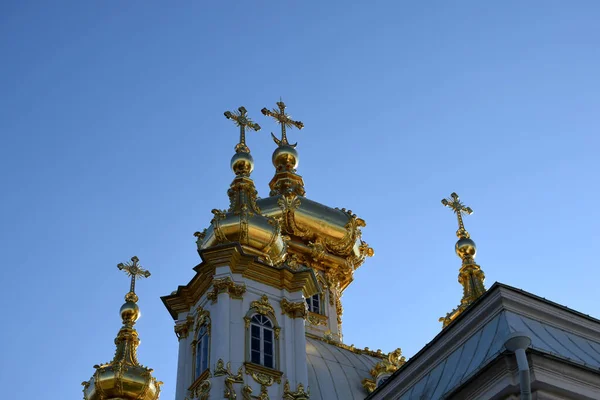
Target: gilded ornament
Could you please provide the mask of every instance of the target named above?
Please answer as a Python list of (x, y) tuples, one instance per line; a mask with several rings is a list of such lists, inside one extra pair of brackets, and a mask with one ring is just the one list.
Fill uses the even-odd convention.
[(246, 374), (251, 376), (259, 384), (267, 386), (271, 386), (275, 382), (280, 384), (283, 372), (269, 368), (265, 367), (261, 365), (248, 362), (245, 362), (244, 365)]
[(284, 314), (291, 318), (306, 318), (308, 312), (307, 305), (306, 301), (302, 301), (293, 303), (284, 298), (280, 303), (282, 311), (282, 314)]
[(297, 386), (297, 390), (294, 392), (291, 391), (289, 382), (287, 379), (284, 385), (284, 389), (283, 400), (308, 400), (310, 396), (309, 393), (304, 390), (304, 385), (300, 382)]
[(371, 393), (376, 389), (376, 383), (374, 380), (367, 378), (366, 378), (361, 381), (362, 385), (366, 392), (370, 394)]
[(247, 110), (242, 106), (237, 109), (239, 110), (234, 112), (226, 111), (224, 114), (226, 118), (232, 120), (240, 129), (240, 139), (239, 143), (235, 147), (236, 153), (249, 153), (250, 151), (246, 144), (245, 139), (245, 132), (246, 128), (250, 130), (258, 131), (262, 128), (258, 124), (254, 123), (247, 115)]
[(280, 124), (281, 128), (281, 139), (277, 139), (273, 133), (271, 133), (273, 139), (278, 146), (288, 145), (293, 148), (296, 147), (297, 143), (292, 145), (288, 143), (286, 132), (286, 128), (290, 128), (295, 127), (300, 130), (305, 126), (302, 122), (292, 120), (289, 115), (285, 113), (286, 104), (281, 100), (275, 104), (277, 104), (278, 109), (274, 109), (270, 110), (265, 107), (260, 111), (263, 115), (272, 117)]
[(245, 400), (253, 400), (251, 395), (252, 393), (252, 388), (248, 385), (244, 385), (242, 389), (242, 399)]
[(269, 314), (274, 315), (274, 310), (269, 301), (267, 296), (263, 294), (260, 299), (261, 300), (252, 301), (250, 307), (252, 309), (253, 309), (258, 313), (265, 316)]
[(251, 375), (254, 380), (261, 385), (267, 386), (271, 386), (274, 382), (274, 378), (272, 376), (259, 372), (253, 372)]
[(211, 384), (210, 379), (209, 381), (208, 379), (201, 382), (196, 389), (196, 391), (195, 396), (198, 397), (198, 400), (207, 400), (209, 399)]
[(218, 376), (222, 376), (227, 374), (227, 369), (225, 368), (225, 364), (223, 360), (221, 359), (219, 359), (216, 364), (216, 365), (213, 376), (218, 377)]
[(207, 293), (207, 299), (211, 301), (212, 303), (216, 303), (218, 299), (218, 295), (222, 293), (228, 293), (231, 298), (237, 299), (241, 299), (246, 291), (246, 288), (245, 284), (237, 284), (229, 277), (222, 278), (213, 280), (213, 289)]
[(328, 323), (327, 317), (323, 315), (311, 312), (309, 312), (308, 315), (308, 320), (312, 325), (319, 326), (327, 326), (327, 321)]

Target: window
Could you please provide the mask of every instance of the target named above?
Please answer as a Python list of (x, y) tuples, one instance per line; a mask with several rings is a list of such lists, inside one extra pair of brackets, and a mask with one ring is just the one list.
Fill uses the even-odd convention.
[(208, 329), (206, 325), (202, 325), (198, 331), (196, 339), (195, 356), (196, 356), (195, 365), (195, 379), (197, 379), (204, 371), (208, 369), (209, 365), (209, 338)]
[(253, 363), (262, 365), (269, 368), (275, 368), (274, 355), (275, 346), (274, 345), (274, 332), (273, 325), (269, 318), (260, 314), (256, 314), (251, 318), (250, 331), (250, 361)]
[(320, 303), (320, 294), (317, 293), (311, 297), (307, 298), (306, 301), (308, 305), (308, 310), (311, 312), (321, 314)]

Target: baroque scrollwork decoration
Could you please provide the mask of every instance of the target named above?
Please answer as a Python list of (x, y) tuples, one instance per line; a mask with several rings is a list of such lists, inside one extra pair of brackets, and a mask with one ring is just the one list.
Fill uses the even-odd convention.
[(372, 379), (364, 379), (362, 382), (363, 386), (368, 393), (371, 393), (376, 387), (376, 383), (380, 378), (391, 375), (393, 373), (406, 363), (406, 358), (402, 356), (402, 352), (400, 348), (397, 349), (389, 353), (387, 357), (373, 366), (370, 372)]
[(224, 397), (230, 400), (234, 400), (237, 396), (233, 387), (233, 384), (238, 383), (243, 383), (243, 373), (241, 365), (236, 374), (231, 371), (231, 362), (229, 362), (225, 365), (224, 361), (222, 359), (218, 359), (214, 373), (214, 377), (225, 376), (224, 384), (225, 383)]
[(291, 302), (284, 298), (280, 303), (282, 311), (282, 314), (284, 314), (291, 318), (301, 318), (305, 319), (308, 314), (307, 304), (305, 301), (295, 302)]
[(310, 312), (308, 314), (307, 320), (308, 320), (310, 324), (317, 326), (327, 326), (328, 321), (326, 316)]
[(229, 276), (224, 278), (216, 279), (213, 282), (213, 289), (207, 293), (207, 297), (213, 304), (217, 302), (219, 294), (227, 292), (231, 298), (237, 299), (241, 299), (246, 291), (246, 287), (245, 284), (236, 284)]
[(193, 399), (197, 398), (199, 400), (208, 400), (209, 398), (210, 393), (211, 383), (209, 379), (207, 379), (202, 381), (196, 386), (190, 390), (190, 397)]
[(294, 392), (291, 391), (289, 382), (287, 379), (284, 385), (284, 389), (283, 400), (307, 400), (311, 397), (309, 391), (305, 391), (302, 382), (298, 383), (296, 391)]

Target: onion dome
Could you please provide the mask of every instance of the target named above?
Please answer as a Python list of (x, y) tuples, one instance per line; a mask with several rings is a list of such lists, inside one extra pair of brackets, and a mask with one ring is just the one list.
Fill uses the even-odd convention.
[(131, 263), (119, 264), (118, 268), (125, 271), (131, 278), (131, 289), (125, 297), (126, 301), (120, 310), (123, 325), (119, 331), (115, 340), (116, 350), (113, 360), (107, 363), (93, 366), (97, 370), (90, 380), (82, 383), (85, 400), (155, 400), (159, 399), (161, 382), (157, 381), (151, 374), (153, 370), (139, 364), (137, 358), (137, 349), (140, 343), (137, 331), (133, 328), (140, 315), (140, 310), (137, 304), (138, 298), (135, 292), (135, 279), (150, 276), (150, 272), (143, 269), (139, 266), (137, 257), (132, 257)]
[(278, 264), (283, 261), (286, 251), (286, 245), (282, 235), (280, 226), (276, 219), (263, 216), (257, 204), (257, 191), (253, 181), (250, 177), (254, 164), (250, 151), (245, 142), (245, 129), (260, 130), (260, 126), (252, 122), (247, 116), (247, 110), (241, 106), (236, 113), (226, 112), (225, 116), (235, 122), (240, 128), (240, 141), (235, 148), (236, 152), (231, 160), (231, 168), (236, 176), (230, 186), (228, 193), (230, 204), (229, 209), (225, 211), (214, 209), (210, 227), (202, 233), (196, 233), (198, 247), (198, 251), (223, 243), (238, 242), (248, 253), (253, 254), (270, 264)]

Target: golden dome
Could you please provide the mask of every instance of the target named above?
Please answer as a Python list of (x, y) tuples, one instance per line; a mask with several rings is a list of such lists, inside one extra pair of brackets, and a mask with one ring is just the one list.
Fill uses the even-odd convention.
[(459, 239), (456, 243), (455, 248), (456, 253), (462, 260), (469, 259), (474, 259), (476, 255), (476, 246), (473, 240), (469, 238), (464, 237)]
[(254, 161), (250, 153), (238, 152), (232, 157), (230, 165), (233, 172), (237, 175), (249, 176), (254, 168)]
[(137, 303), (137, 297), (134, 292), (135, 286), (135, 279), (144, 276), (150, 276), (149, 272), (142, 269), (137, 263), (137, 257), (132, 257), (132, 263), (124, 264), (119, 264), (119, 269), (124, 269), (132, 278), (131, 290), (125, 297), (126, 301), (119, 311), (124, 324), (119, 331), (115, 340), (116, 350), (113, 360), (107, 363), (93, 366), (96, 370), (90, 381), (82, 382), (85, 400), (158, 400), (160, 393), (160, 386), (162, 382), (157, 381), (151, 374), (153, 370), (139, 364), (137, 360), (137, 349), (140, 342), (137, 331), (133, 327), (141, 314)]
[(272, 156), (272, 161), (277, 171), (294, 171), (298, 166), (299, 161), (298, 154), (295, 148), (290, 145), (281, 145), (277, 147)]
[(199, 251), (219, 244), (237, 242), (248, 252), (261, 258), (269, 264), (279, 264), (284, 260), (286, 251), (286, 244), (281, 234), (281, 228), (276, 219), (263, 216), (256, 202), (257, 198), (257, 191), (253, 181), (250, 177), (254, 164), (250, 151), (245, 142), (245, 128), (259, 131), (260, 127), (248, 118), (245, 108), (239, 107), (239, 113), (226, 112), (225, 115), (228, 119), (232, 119), (240, 128), (240, 142), (235, 146), (236, 152), (231, 160), (231, 168), (236, 176), (227, 191), (230, 201), (230, 206), (228, 210), (212, 210), (214, 217), (209, 228), (202, 233), (196, 233), (198, 249)]

